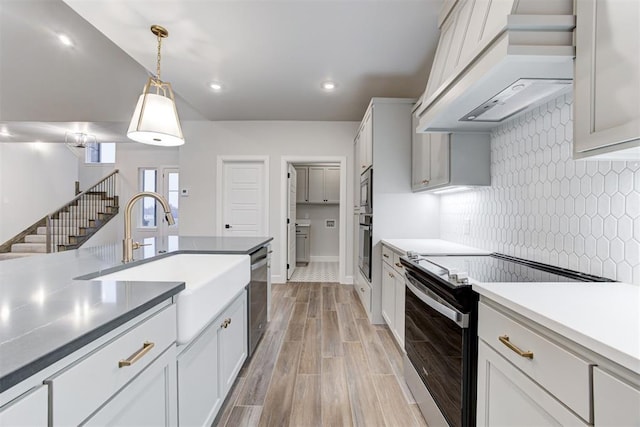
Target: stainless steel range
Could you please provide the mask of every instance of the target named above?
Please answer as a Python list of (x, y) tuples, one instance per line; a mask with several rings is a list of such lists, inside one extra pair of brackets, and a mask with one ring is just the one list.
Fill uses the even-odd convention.
[(506, 282), (510, 283), (531, 282), (611, 281), (606, 279), (499, 254), (470, 256), (420, 256), (400, 259), (406, 270), (405, 335), (405, 379), (430, 427), (440, 426), (467, 427), (476, 425), (477, 330), (477, 309), (478, 295), (472, 290), (469, 277), (478, 282)]

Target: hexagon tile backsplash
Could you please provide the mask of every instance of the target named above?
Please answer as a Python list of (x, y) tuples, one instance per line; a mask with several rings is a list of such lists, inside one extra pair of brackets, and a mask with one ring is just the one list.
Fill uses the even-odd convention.
[(491, 187), (463, 193), (441, 196), (441, 238), (481, 248), (630, 283), (640, 284), (640, 162), (572, 160), (572, 97), (569, 93), (497, 128), (491, 135)]

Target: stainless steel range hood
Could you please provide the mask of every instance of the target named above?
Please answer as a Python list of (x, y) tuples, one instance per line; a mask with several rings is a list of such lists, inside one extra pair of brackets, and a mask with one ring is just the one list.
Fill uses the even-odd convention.
[[(457, 48), (462, 53), (447, 53), (439, 57), (437, 52), (430, 78), (442, 80), (434, 84), (430, 81), (417, 114), (419, 119), (417, 132), (487, 132), (501, 123), (571, 90), (573, 75), (573, 60), (575, 56), (573, 41), (574, 15), (515, 14), (517, 10), (503, 17), (504, 25), (487, 45), (480, 48), (461, 45)], [(438, 60), (446, 57), (446, 61), (457, 61), (455, 67), (446, 64), (442, 77), (434, 76)], [(453, 25), (461, 26), (462, 10)], [(461, 58), (475, 48), (474, 55), (467, 54), (465, 63)], [(453, 50), (453, 42), (449, 42), (449, 51)], [(454, 34), (465, 29), (456, 27)]]

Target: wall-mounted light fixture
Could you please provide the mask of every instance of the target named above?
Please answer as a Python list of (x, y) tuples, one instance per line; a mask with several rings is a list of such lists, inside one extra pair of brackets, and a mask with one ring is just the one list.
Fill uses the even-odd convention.
[(138, 142), (152, 145), (165, 146), (176, 146), (183, 145), (185, 141), (183, 136), (175, 102), (174, 94), (170, 83), (161, 81), (160, 63), (161, 59), (161, 39), (168, 37), (168, 32), (165, 28), (158, 25), (153, 25), (150, 30), (158, 39), (156, 76), (149, 78), (139, 98), (126, 137)]

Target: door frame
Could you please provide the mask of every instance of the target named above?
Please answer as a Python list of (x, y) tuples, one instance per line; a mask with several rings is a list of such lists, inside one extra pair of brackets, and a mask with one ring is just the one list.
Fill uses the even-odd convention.
[(265, 155), (261, 156), (245, 155), (217, 155), (216, 172), (216, 236), (222, 236), (223, 230), (222, 224), (223, 214), (223, 170), (225, 163), (255, 162), (263, 164), (263, 176), (265, 204), (265, 208), (263, 214), (264, 228), (264, 237), (270, 236), (269, 227), (269, 216), (270, 206), (269, 189), (270, 185), (269, 176), (269, 156)]
[[(280, 253), (286, 254), (287, 248), (287, 228), (286, 219), (288, 190), (287, 179), (288, 165), (302, 163), (340, 163), (340, 184), (339, 217), (340, 224), (339, 233), (339, 260), (338, 281), (342, 284), (352, 284), (352, 278), (347, 278), (346, 273), (347, 253), (346, 255), (347, 225), (347, 156), (281, 156), (280, 183), (280, 191), (281, 195), (280, 206), (282, 221), (280, 221)], [(286, 255), (280, 259), (280, 271), (284, 271), (285, 273), (280, 279), (286, 281)]]

